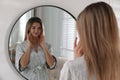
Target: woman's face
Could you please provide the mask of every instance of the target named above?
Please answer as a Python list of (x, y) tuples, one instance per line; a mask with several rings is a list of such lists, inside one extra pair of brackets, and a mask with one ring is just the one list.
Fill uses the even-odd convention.
[(41, 27), (40, 23), (34, 22), (31, 27), (30, 32), (31, 33), (33, 37), (38, 37), (41, 33), (42, 29), (41, 31)]

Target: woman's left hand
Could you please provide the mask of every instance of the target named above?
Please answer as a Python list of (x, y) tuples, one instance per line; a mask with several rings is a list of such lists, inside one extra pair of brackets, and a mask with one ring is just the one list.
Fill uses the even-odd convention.
[(83, 53), (83, 49), (80, 43), (80, 40), (77, 44), (77, 38), (76, 36), (74, 43), (74, 57), (76, 58), (81, 56), (85, 53)]
[(40, 46), (43, 47), (44, 47), (45, 41), (44, 35), (42, 34), (41, 33), (40, 40)]

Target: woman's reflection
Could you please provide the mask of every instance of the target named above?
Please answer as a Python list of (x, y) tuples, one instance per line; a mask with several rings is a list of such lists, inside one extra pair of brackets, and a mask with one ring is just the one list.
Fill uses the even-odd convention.
[(51, 48), (49, 44), (45, 43), (45, 41), (43, 33), (43, 28), (41, 19), (37, 17), (33, 17), (29, 19), (26, 25), (25, 41), (24, 41), (21, 43), (17, 45), (16, 50), (16, 56), (15, 65), (18, 70), (19, 71), (20, 71), (23, 76), (24, 76), (29, 80), (48, 80), (47, 74), (46, 67), (49, 69), (54, 69), (56, 65), (56, 59), (51, 53)]

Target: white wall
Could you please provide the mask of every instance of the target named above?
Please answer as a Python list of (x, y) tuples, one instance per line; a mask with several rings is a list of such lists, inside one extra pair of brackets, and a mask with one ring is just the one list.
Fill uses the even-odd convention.
[[(24, 80), (17, 72), (10, 61), (8, 53), (8, 38), (10, 31), (10, 30), (17, 19), (20, 15), (21, 15), (26, 11), (31, 8), (42, 5), (53, 5), (61, 7), (68, 11), (76, 17), (77, 17), (77, 16), (84, 7), (89, 4), (96, 1), (97, 0), (0, 0), (0, 80)], [(109, 0), (104, 0), (107, 2), (109, 2)]]

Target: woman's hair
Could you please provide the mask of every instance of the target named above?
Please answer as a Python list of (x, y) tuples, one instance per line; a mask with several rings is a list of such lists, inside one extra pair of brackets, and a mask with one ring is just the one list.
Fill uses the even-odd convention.
[(81, 45), (83, 48), (85, 59), (88, 70), (88, 76), (89, 80), (94, 80), (93, 78), (95, 78), (95, 80), (116, 80), (120, 80), (120, 76), (119, 78), (120, 72), (120, 61), (119, 44), (119, 34), (117, 22), (115, 15), (111, 7), (111, 6), (104, 2), (96, 2), (98, 3), (94, 3), (86, 7), (79, 15), (77, 19), (77, 27), (78, 33), (80, 37)]
[(25, 37), (25, 41), (27, 38), (27, 34), (29, 34), (31, 28), (33, 23), (35, 22), (39, 23), (41, 28), (41, 32), (43, 32), (43, 28), (41, 19), (38, 17), (31, 17), (28, 21), (26, 25), (26, 30)]

